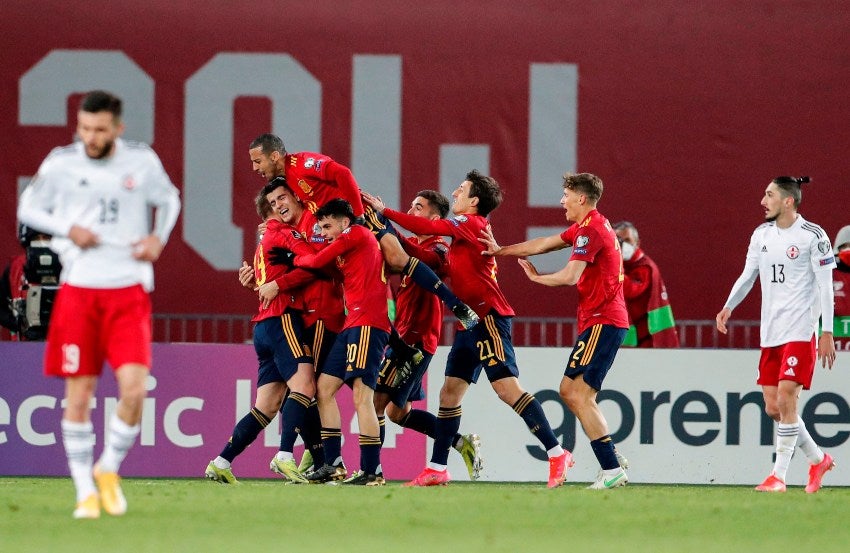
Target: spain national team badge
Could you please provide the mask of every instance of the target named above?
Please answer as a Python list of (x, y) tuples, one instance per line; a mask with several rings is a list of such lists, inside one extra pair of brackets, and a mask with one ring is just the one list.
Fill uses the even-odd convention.
[(124, 189), (132, 191), (136, 186), (136, 183), (132, 175), (126, 175), (124, 178), (122, 185)]
[(797, 246), (793, 245), (786, 250), (786, 254), (789, 259), (795, 259), (799, 256), (800, 252), (799, 248)]

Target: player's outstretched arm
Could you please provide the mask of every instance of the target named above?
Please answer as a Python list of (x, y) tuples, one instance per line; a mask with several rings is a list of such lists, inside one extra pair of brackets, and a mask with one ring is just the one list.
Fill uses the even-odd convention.
[(540, 254), (562, 249), (569, 245), (561, 239), (560, 235), (555, 235), (544, 237), (540, 237), (520, 243), (510, 245), (503, 247), (499, 246), (495, 238), (491, 228), (488, 224), (487, 228), (482, 230), (478, 240), (487, 248), (480, 253), (486, 256), (508, 256), (523, 257)]
[(577, 260), (572, 260), (562, 269), (556, 273), (546, 274), (540, 274), (532, 263), (525, 259), (518, 259), (518, 262), (525, 272), (528, 278), (534, 282), (552, 287), (576, 285), (588, 262)]

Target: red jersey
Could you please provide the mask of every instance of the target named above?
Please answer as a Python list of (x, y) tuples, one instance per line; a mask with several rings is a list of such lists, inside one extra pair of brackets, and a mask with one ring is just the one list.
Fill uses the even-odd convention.
[[(316, 323), (319, 319), (323, 320), (327, 329), (337, 334), (342, 328), (344, 320), (344, 312), (341, 288), (332, 278), (319, 278), (313, 273), (300, 268), (286, 272), (276, 279), (281, 295), (290, 295), (294, 306), (302, 311), (304, 324), (308, 327)], [(312, 212), (305, 210), (296, 227), (275, 221), (275, 228), (284, 229), (276, 235), (279, 241), (275, 245), (287, 248), (299, 255), (308, 255), (316, 252), (318, 246), (324, 243), (323, 239), (313, 240), (312, 231), (316, 220)]]
[[(424, 350), (431, 354), (435, 353), (440, 338), (443, 315), (442, 303), (438, 296), (413, 283), (409, 276), (403, 274), (396, 298), (397, 311), (395, 326), (403, 341), (409, 344), (421, 343)], [(436, 274), (441, 277), (445, 276), (448, 268), (448, 244), (439, 236), (430, 236), (420, 243), (417, 238), (402, 238), (402, 246), (411, 257), (415, 257), (433, 269)]]
[(569, 227), (559, 237), (566, 243), (573, 246), (571, 260), (588, 262), (576, 285), (579, 295), (577, 321), (579, 333), (596, 324), (606, 324), (625, 329), (630, 327), (623, 292), (624, 276), (622, 258), (617, 237), (608, 220), (597, 211), (593, 209), (584, 220)]
[(416, 234), (449, 236), (453, 238), (449, 251), (449, 266), (448, 273), (451, 279), (452, 289), (456, 296), (483, 318), (492, 310), (503, 316), (514, 316), (515, 313), (503, 294), (497, 282), (497, 264), (494, 257), (480, 255), (485, 248), (478, 238), (481, 232), (489, 224), (485, 217), (474, 214), (457, 215), (448, 219), (430, 220), (385, 208), (385, 216)]
[(288, 185), (302, 201), (307, 209), (314, 212), (330, 200), (341, 198), (347, 201), (352, 205), (355, 216), (362, 216), (364, 212), (359, 187), (350, 169), (328, 157), (320, 153), (302, 152), (293, 154), (287, 154), (284, 159), (285, 167), (285, 177)]
[(390, 327), (386, 297), (386, 281), (382, 256), (379, 245), (367, 228), (360, 225), (353, 225), (346, 229), (331, 243), (315, 254), (296, 257), (296, 266), (311, 268), (321, 268), (335, 261), (343, 279), (343, 296), (348, 313), (345, 320), (344, 329), (361, 326), (369, 326), (389, 332)]
[[(275, 219), (269, 219), (262, 237), (256, 249), (254, 259), (254, 273), (257, 286), (261, 286), (267, 282), (280, 278), (288, 271), (288, 267), (280, 265), (270, 265), (269, 258), (271, 249), (275, 247), (287, 247), (293, 228)], [(260, 321), (268, 318), (282, 315), (287, 308), (303, 309), (303, 303), (297, 300), (295, 296), (284, 294), (278, 294), (270, 303), (268, 307), (263, 308), (263, 302), (260, 302), (258, 313), (253, 317), (251, 321)]]

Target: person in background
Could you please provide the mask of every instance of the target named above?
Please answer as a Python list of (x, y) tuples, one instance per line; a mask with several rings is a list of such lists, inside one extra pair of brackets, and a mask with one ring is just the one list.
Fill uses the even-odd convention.
[(833, 274), (833, 284), (835, 301), (834, 318), (834, 338), (836, 350), (850, 351), (850, 224), (840, 229), (835, 238), (833, 249), (835, 253), (837, 266)]
[(659, 269), (655, 262), (640, 248), (640, 240), (638, 230), (631, 222), (621, 221), (612, 225), (620, 242), (624, 265), (625, 278), (623, 288), (630, 324), (623, 346), (646, 348), (679, 348), (679, 339), (666, 288)]

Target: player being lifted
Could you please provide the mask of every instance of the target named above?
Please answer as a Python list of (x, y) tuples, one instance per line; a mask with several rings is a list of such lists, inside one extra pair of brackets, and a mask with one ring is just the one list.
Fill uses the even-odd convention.
[[(833, 334), (833, 301), (832, 270), (836, 265), (829, 238), (821, 227), (804, 219), (797, 211), (801, 201), (801, 184), (809, 182), (808, 177), (797, 178), (784, 176), (773, 179), (766, 189), (761, 202), (766, 222), (757, 227), (751, 236), (744, 269), (735, 283), (723, 308), (716, 316), (717, 329), (725, 335), (732, 311), (748, 294), (758, 276), (760, 280), (762, 298), (760, 335), (761, 353), (757, 383), (762, 386), (766, 413), (778, 423), (775, 464), (772, 473), (755, 489), (767, 492), (784, 492), (786, 474), (795, 446), (799, 446), (810, 462), (806, 493), (818, 492), (825, 473), (835, 467), (832, 455), (821, 451), (808, 432), (804, 423), (797, 413), (797, 403), (801, 390), (810, 388), (815, 366), (815, 355), (822, 360), (822, 365), (832, 368), (835, 358)], [(820, 337), (816, 340), (819, 316), (823, 327)]]
[(562, 484), (572, 457), (571, 453), (562, 449), (537, 399), (521, 388), (511, 340), (511, 320), (514, 314), (497, 283), (495, 259), (480, 255), (484, 248), (478, 240), (479, 234), (488, 224), (487, 216), (501, 204), (502, 194), (497, 181), (472, 170), (453, 193), (452, 218), (445, 220), (429, 220), (389, 209), (376, 197), (364, 193), (364, 200), (392, 221), (419, 235), (451, 236), (453, 240), (449, 250), (449, 275), (460, 298), (474, 309), (483, 322), (471, 329), (459, 329), (448, 357), (445, 382), (440, 392), (440, 404), (431, 461), (421, 474), (407, 485), (430, 486), (448, 483), (451, 479), (447, 469), (448, 454), (460, 426), (462, 400), (470, 385), (476, 382), (483, 369), (500, 399), (513, 408), (543, 445), (549, 457), (549, 487), (556, 487)]
[[(311, 211), (335, 198), (342, 198), (352, 205), (354, 216), (359, 219), (365, 216), (359, 187), (350, 169), (323, 154), (307, 152), (290, 154), (286, 150), (281, 138), (273, 134), (263, 134), (252, 141), (249, 147), (249, 153), (253, 169), (267, 180), (283, 175), (290, 187)], [(394, 233), (387, 231), (378, 217), (368, 216), (363, 220), (379, 241), (382, 253), (391, 270), (409, 276), (416, 284), (437, 295), (451, 310), (465, 328), (472, 328), (478, 321), (476, 313), (460, 300), (439, 278), (431, 269), (406, 253)]]
[[(438, 346), (443, 321), (442, 304), (438, 298), (412, 283), (408, 276), (404, 275), (398, 288), (396, 327), (403, 341), (417, 347), (424, 355), (423, 361), (416, 365), (412, 365), (397, 357), (391, 346), (387, 348), (375, 395), (375, 405), (381, 431), (381, 440), (383, 444), (385, 413), (396, 424), (435, 438), (437, 416), (424, 410), (412, 408), (412, 402), (423, 399), (425, 395), (422, 385), (422, 379)], [(400, 237), (403, 246), (410, 255), (429, 265), (442, 278), (448, 271), (448, 245), (442, 236), (434, 235), (417, 235), (412, 237)], [(450, 209), (449, 200), (436, 190), (422, 190), (416, 195), (407, 214), (431, 220), (445, 219)], [(464, 460), (472, 480), (478, 479), (483, 466), (480, 454), (480, 438), (475, 434), (462, 435), (457, 433), (451, 443)]]

